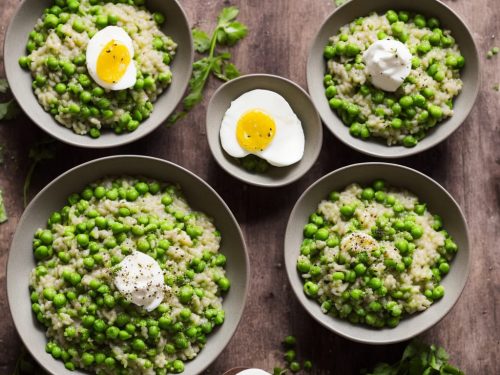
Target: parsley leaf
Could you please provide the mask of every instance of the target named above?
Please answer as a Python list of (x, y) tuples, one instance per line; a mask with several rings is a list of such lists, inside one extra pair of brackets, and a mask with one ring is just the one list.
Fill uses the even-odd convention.
[(378, 363), (371, 372), (363, 371), (360, 373), (368, 375), (397, 375), (420, 374), (444, 374), (465, 375), (462, 371), (448, 363), (449, 356), (443, 348), (425, 344), (425, 343), (414, 341), (408, 345), (403, 353), (401, 360), (392, 365), (385, 363)]
[(350, 0), (334, 0), (335, 5), (338, 7), (348, 2)]
[(8, 218), (4, 203), (3, 198), (3, 193), (1, 189), (0, 190), (0, 224), (3, 223), (8, 220)]
[(49, 160), (55, 158), (55, 140), (51, 138), (45, 138), (35, 144), (30, 148), (29, 153), (29, 158), (32, 159), (32, 163), (29, 168), (27, 173), (23, 187), (24, 206), (27, 206), (29, 198), (29, 191), (31, 183), (32, 177), (36, 168), (39, 163), (45, 160)]
[(209, 50), (211, 42), (210, 37), (202, 30), (195, 28), (192, 31), (193, 38), (195, 50), (200, 53), (203, 53)]
[(7, 93), (9, 87), (8, 83), (6, 79), (0, 79), (0, 93)]
[[(10, 120), (16, 118), (20, 112), (20, 109), (17, 103), (14, 99), (11, 99), (6, 102), (0, 102), (0, 120)], [(6, 79), (0, 79), (0, 93), (5, 94), (9, 91), (9, 87), (8, 83)]]
[(235, 20), (239, 13), (238, 7), (228, 7), (222, 9), (217, 19), (217, 25), (211, 36), (202, 30), (195, 28), (192, 31), (193, 38), (196, 51), (200, 53), (208, 53), (208, 55), (201, 58), (193, 63), (193, 70), (188, 87), (188, 91), (182, 102), (182, 109), (177, 111), (168, 118), (167, 122), (170, 126), (180, 119), (184, 118), (193, 107), (202, 101), (204, 89), (208, 80), (211, 75), (223, 81), (227, 81), (239, 76), (239, 72), (235, 65), (229, 62), (231, 58), (231, 54), (227, 52), (217, 52), (217, 45), (232, 46), (247, 35), (248, 31), (247, 27), (243, 24)]

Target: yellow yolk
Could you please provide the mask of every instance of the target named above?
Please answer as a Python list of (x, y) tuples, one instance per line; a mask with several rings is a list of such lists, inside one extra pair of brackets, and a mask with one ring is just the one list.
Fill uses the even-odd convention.
[(100, 79), (108, 83), (116, 83), (123, 77), (130, 63), (131, 57), (128, 48), (124, 45), (112, 39), (104, 48), (99, 55), (97, 62), (97, 74)]
[(276, 131), (276, 127), (273, 118), (261, 110), (254, 109), (247, 112), (240, 117), (237, 124), (236, 135), (239, 145), (245, 150), (250, 152), (263, 151), (270, 144), (274, 137)]

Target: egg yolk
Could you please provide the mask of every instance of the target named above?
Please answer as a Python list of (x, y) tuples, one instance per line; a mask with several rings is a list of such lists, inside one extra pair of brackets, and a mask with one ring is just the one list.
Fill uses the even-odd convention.
[(108, 83), (116, 83), (123, 77), (130, 63), (131, 57), (128, 48), (124, 45), (112, 39), (104, 48), (99, 55), (97, 62), (97, 74), (100, 79)]
[(247, 112), (240, 117), (237, 124), (236, 135), (239, 145), (247, 151), (251, 152), (262, 151), (269, 146), (275, 135), (276, 127), (273, 118), (263, 111), (256, 109), (254, 109)]

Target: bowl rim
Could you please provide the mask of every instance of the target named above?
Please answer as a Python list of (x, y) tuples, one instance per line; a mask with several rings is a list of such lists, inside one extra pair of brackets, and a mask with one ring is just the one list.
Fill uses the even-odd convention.
[[(34, 118), (29, 114), (29, 107), (24, 101), (19, 98), (14, 89), (15, 85), (11, 84), (15, 77), (8, 72), (11, 70), (4, 66), (5, 76), (9, 84), (13, 96), (27, 118), (32, 122), (36, 124), (39, 128), (52, 137), (66, 144), (77, 147), (87, 149), (104, 149), (117, 147), (126, 145), (139, 140), (147, 136), (157, 129), (166, 122), (171, 113), (166, 116), (155, 125), (148, 128), (139, 136), (134, 136), (132, 132), (130, 137), (124, 138), (109, 144), (89, 144), (71, 140), (64, 136), (50, 132), (39, 118)], [(178, 8), (189, 31), (188, 38), (189, 59), (190, 63), (188, 67), (187, 75), (188, 79), (182, 84), (179, 90), (185, 93), (189, 83), (189, 79), (192, 75), (194, 56), (194, 46), (192, 33), (190, 32), (191, 28), (186, 12), (178, 0), (161, 0), (172, 2)], [(6, 50), (8, 42), (14, 34), (14, 20), (18, 15), (25, 3), (32, 0), (22, 0), (17, 6), (11, 17), (5, 33), (2, 49), (4, 56), (6, 56)], [(59, 123), (51, 116), (51, 118), (59, 127), (65, 127)], [(166, 90), (157, 98), (168, 94), (168, 90)], [(181, 101), (183, 96), (181, 96), (175, 106), (177, 107)], [(41, 106), (36, 97), (37, 105)], [(73, 132), (73, 130), (65, 128), (68, 131)]]
[[(291, 184), (302, 178), (305, 174), (309, 172), (316, 162), (321, 152), (323, 141), (323, 127), (320, 115), (308, 92), (297, 83), (288, 78), (274, 74), (264, 73), (249, 73), (226, 82), (217, 88), (217, 90), (213, 93), (207, 106), (205, 121), (206, 136), (211, 154), (216, 163), (227, 173), (238, 180), (253, 186), (265, 188), (276, 188), (286, 186)], [(281, 81), (288, 85), (292, 86), (308, 99), (309, 103), (314, 108), (315, 114), (313, 121), (318, 123), (318, 143), (320, 147), (316, 148), (312, 157), (310, 166), (296, 176), (289, 180), (283, 181), (279, 180), (275, 182), (260, 182), (246, 179), (238, 174), (230, 171), (225, 167), (225, 163), (218, 157), (216, 157), (214, 151), (215, 147), (221, 148), (223, 153), (225, 152), (219, 144), (213, 144), (208, 136), (211, 127), (209, 124), (209, 110), (213, 105), (215, 98), (228, 86), (233, 85), (237, 85), (242, 81), (248, 80), (253, 78), (266, 78), (273, 80)]]
[[(444, 141), (454, 133), (465, 123), (476, 103), (480, 87), (480, 78), (482, 62), (479, 56), (478, 47), (470, 28), (460, 15), (449, 6), (440, 0), (431, 0), (448, 12), (461, 23), (468, 35), (472, 43), (471, 51), (477, 63), (477, 69), (472, 73), (473, 77), (473, 99), (470, 103), (468, 108), (462, 119), (455, 127), (451, 129), (440, 139), (419, 148), (415, 147), (409, 148), (401, 148), (402, 152), (398, 154), (387, 154), (383, 152), (372, 151), (363, 146), (371, 141), (363, 141), (362, 145), (358, 146), (349, 139), (345, 139), (338, 134), (336, 128), (337, 125), (345, 126), (336, 113), (332, 109), (332, 112), (339, 123), (331, 125), (325, 115), (319, 108), (313, 96), (310, 96), (320, 115), (323, 123), (334, 136), (345, 145), (363, 154), (384, 159), (395, 159), (408, 157), (425, 151), (436, 146)], [(314, 50), (320, 36), (332, 17), (338, 12), (342, 12), (358, 0), (351, 0), (334, 9), (320, 25), (317, 31), (311, 41), (308, 51), (306, 64), (305, 68), (308, 91), (311, 90), (311, 83), (314, 79), (312, 73), (309, 75), (311, 61), (315, 60)], [(383, 145), (387, 148), (394, 147), (398, 147), (398, 145), (391, 146)], [(463, 92), (461, 91), (455, 98)], [(397, 4), (397, 0), (393, 1)]]
[[(59, 183), (61, 179), (81, 168), (115, 159), (137, 159), (147, 162), (159, 162), (167, 165), (171, 168), (178, 169), (200, 184), (209, 189), (216, 199), (218, 199), (227, 214), (236, 228), (238, 235), (242, 242), (246, 275), (241, 305), (238, 312), (239, 316), (236, 322), (234, 329), (223, 344), (218, 347), (216, 356), (203, 364), (201, 371), (203, 371), (217, 359), (222, 353), (234, 336), (241, 322), (248, 298), (248, 294), (251, 278), (251, 265), (245, 237), (241, 228), (233, 213), (227, 204), (213, 187), (212, 187), (200, 177), (186, 168), (165, 159), (142, 155), (125, 154), (108, 156), (91, 160), (73, 167), (57, 176), (35, 195), (23, 212), (18, 222), (9, 247), (6, 264), (5, 274), (7, 297), (7, 303), (16, 331), (22, 342), (28, 351), (40, 366), (46, 371), (54, 375), (58, 375), (57, 374), (45, 368), (31, 350), (30, 345), (27, 345), (28, 338), (20, 334), (18, 325), (24, 324), (16, 318), (11, 307), (15, 302), (12, 296), (9, 292), (10, 279), (9, 275), (13, 272), (10, 265), (11, 255), (14, 251), (13, 246), (17, 241), (17, 237), (21, 235), (17, 230), (31, 214), (32, 208), (45, 192)], [(196, 358), (186, 363), (194, 362)]]
[[(352, 341), (365, 344), (376, 345), (383, 345), (401, 342), (412, 338), (428, 330), (440, 322), (454, 307), (459, 300), (469, 280), (469, 276), (471, 264), (470, 230), (463, 210), (453, 197), (443, 186), (433, 179), (425, 174), (415, 169), (399, 164), (384, 162), (363, 162), (349, 165), (336, 169), (326, 174), (315, 181), (300, 195), (293, 207), (286, 225), (283, 249), (283, 254), (286, 261), (289, 245), (288, 235), (292, 222), (296, 219), (299, 206), (305, 197), (319, 184), (337, 174), (352, 169), (369, 166), (384, 166), (397, 169), (402, 169), (406, 171), (420, 176), (428, 183), (433, 184), (447, 196), (451, 203), (455, 205), (460, 214), (460, 218), (465, 225), (465, 239), (467, 248), (466, 269), (463, 278), (465, 280), (456, 298), (445, 313), (431, 324), (419, 329), (416, 333), (404, 335), (399, 338), (384, 340), (376, 339), (374, 335), (372, 339), (361, 339), (345, 330), (338, 330), (320, 319), (318, 315), (312, 311), (310, 307), (318, 302), (308, 299), (300, 298), (299, 293), (303, 293), (302, 289), (297, 291), (296, 282), (292, 280), (297, 277), (296, 268), (290, 269), (285, 261), (286, 272), (289, 284), (296, 298), (311, 317), (330, 331)], [(302, 280), (299, 285), (303, 285)], [(331, 319), (337, 319), (332, 316)], [(360, 326), (367, 329), (368, 327)]]

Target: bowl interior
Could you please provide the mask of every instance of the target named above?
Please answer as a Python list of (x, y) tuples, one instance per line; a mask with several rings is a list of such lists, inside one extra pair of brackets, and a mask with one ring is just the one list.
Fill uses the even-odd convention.
[(225, 298), (223, 304), (226, 314), (226, 319), (223, 325), (209, 336), (206, 346), (193, 361), (186, 363), (185, 372), (189, 374), (199, 373), (204, 369), (217, 357), (227, 344), (235, 331), (243, 312), (249, 275), (249, 266), (243, 236), (235, 219), (229, 209), (215, 191), (199, 178), (186, 170), (171, 163), (149, 157), (127, 156), (120, 156), (100, 159), (82, 165), (60, 176), (39, 193), (25, 211), (19, 223), (11, 246), (7, 270), (7, 285), (9, 305), (15, 325), (25, 345), (41, 365), (53, 374), (83, 373), (78, 371), (72, 372), (65, 369), (63, 363), (55, 360), (44, 350), (46, 342), (44, 330), (32, 314), (29, 293), (29, 274), (35, 265), (31, 243), (34, 232), (45, 225), (47, 219), (52, 212), (61, 208), (65, 203), (65, 198), (73, 192), (82, 190), (88, 183), (109, 175), (140, 175), (155, 178), (162, 181), (179, 183), (191, 207), (201, 211), (213, 218), (222, 235), (221, 251), (226, 255), (228, 260), (227, 271), (228, 277), (231, 281), (231, 289)]
[[(345, 337), (355, 341), (373, 344), (384, 344), (402, 341), (410, 338), (431, 327), (444, 317), (458, 299), (466, 283), (469, 265), (469, 245), (466, 221), (458, 205), (444, 188), (428, 177), (412, 169), (393, 164), (377, 163), (363, 163), (342, 168), (327, 175), (315, 182), (298, 200), (290, 216), (286, 231), (285, 242), (285, 260), (287, 273), (293, 289), (302, 305), (314, 318), (327, 328)], [(396, 328), (374, 329), (358, 325), (324, 314), (317, 302), (307, 298), (303, 291), (303, 282), (296, 269), (296, 262), (303, 237), (303, 227), (307, 223), (309, 215), (316, 210), (320, 201), (326, 198), (331, 191), (338, 191), (355, 182), (362, 184), (369, 183), (380, 177), (393, 186), (407, 189), (417, 195), (421, 201), (426, 202), (429, 211), (442, 217), (444, 226), (460, 248), (452, 263), (450, 273), (441, 281), (446, 291), (445, 296), (422, 313), (418, 313), (402, 320)]]
[(93, 139), (88, 136), (79, 135), (61, 125), (48, 113), (43, 110), (31, 88), (31, 75), (20, 67), (18, 63), (19, 57), (26, 54), (25, 46), (28, 40), (28, 35), (35, 25), (36, 21), (42, 16), (43, 10), (54, 3), (50, 0), (25, 0), (19, 7), (10, 24), (5, 38), (4, 51), (6, 75), (14, 95), (25, 113), (41, 128), (59, 140), (72, 145), (91, 148), (100, 148), (111, 147), (126, 144), (143, 137), (158, 127), (173, 111), (181, 99), (191, 74), (193, 57), (193, 51), (191, 33), (189, 25), (183, 10), (176, 0), (148, 0), (146, 5), (150, 12), (160, 11), (165, 15), (166, 21), (161, 30), (167, 35), (171, 36), (178, 45), (176, 56), (171, 65), (173, 75), (172, 83), (154, 104), (155, 107), (150, 117), (140, 125), (135, 132), (117, 135), (110, 131), (106, 131), (97, 139)]
[[(308, 90), (315, 105), (319, 112), (324, 123), (337, 138), (347, 145), (361, 152), (378, 157), (394, 158), (412, 155), (425, 150), (441, 142), (454, 132), (464, 121), (472, 108), (478, 92), (479, 84), (479, 65), (477, 49), (471, 33), (458, 15), (445, 5), (437, 0), (423, 0), (419, 1), (405, 0), (352, 0), (334, 11), (327, 19), (321, 27), (313, 42), (309, 54), (307, 65), (307, 72)], [(340, 27), (351, 22), (358, 17), (367, 15), (375, 10), (379, 15), (385, 13), (388, 9), (401, 10), (407, 10), (420, 13), (427, 17), (433, 16), (440, 19), (442, 28), (450, 29), (467, 63), (461, 73), (463, 84), (462, 92), (455, 98), (454, 115), (439, 124), (422, 140), (414, 148), (407, 148), (403, 146), (387, 146), (383, 139), (372, 139), (365, 141), (354, 137), (349, 134), (349, 129), (329, 106), (324, 93), (323, 79), (326, 67), (326, 63), (323, 57), (323, 50), (328, 41), (329, 37), (336, 34)]]
[[(322, 145), (322, 128), (319, 116), (307, 93), (294, 83), (286, 79), (276, 76), (261, 74), (253, 74), (244, 76), (228, 82), (219, 88), (210, 101), (207, 111), (207, 136), (211, 152), (220, 166), (233, 176), (245, 182), (255, 185), (266, 187), (274, 187), (288, 184), (298, 179), (309, 170), (316, 160)], [(297, 163), (287, 167), (272, 167), (264, 174), (251, 173), (244, 169), (239, 163), (237, 159), (230, 156), (223, 150), (220, 142), (219, 131), (225, 112), (229, 109), (231, 102), (246, 92), (256, 89), (265, 89), (273, 91), (281, 95), (285, 98), (301, 121), (305, 137), (304, 157)]]

